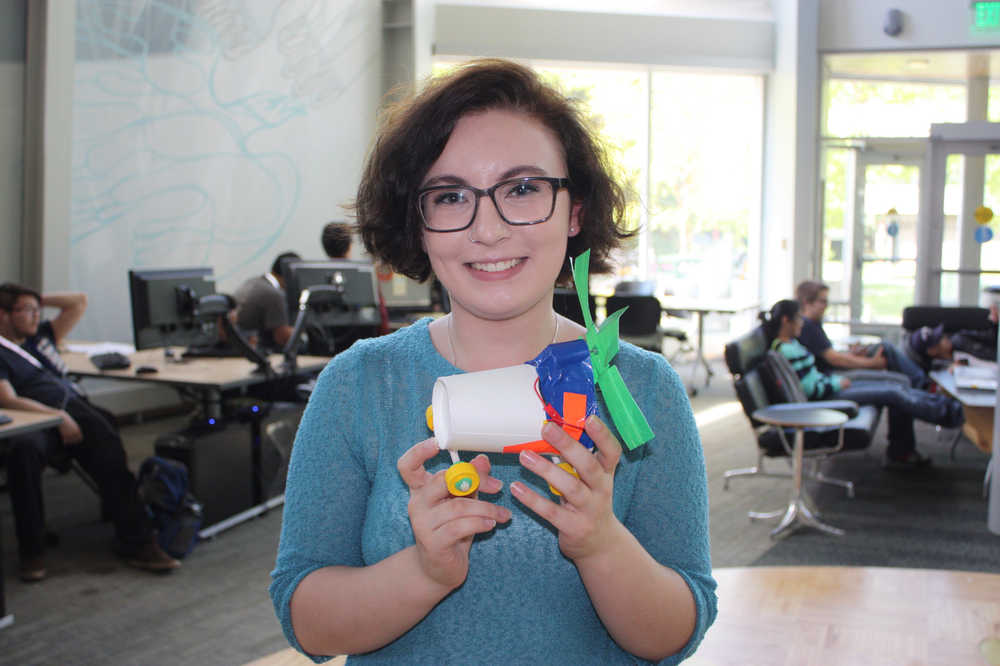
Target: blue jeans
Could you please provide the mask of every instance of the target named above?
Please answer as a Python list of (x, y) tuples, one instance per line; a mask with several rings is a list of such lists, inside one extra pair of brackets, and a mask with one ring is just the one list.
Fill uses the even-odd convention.
[(893, 371), (902, 373), (909, 377), (912, 387), (917, 388), (923, 388), (927, 384), (929, 379), (924, 370), (901, 350), (890, 342), (882, 341), (883, 352), (887, 362), (887, 369)]
[(889, 446), (887, 452), (891, 457), (900, 457), (915, 449), (914, 419), (918, 418), (931, 423), (948, 427), (956, 427), (962, 423), (963, 417), (961, 405), (955, 400), (941, 394), (933, 394), (919, 389), (906, 387), (891, 381), (860, 380), (852, 382), (849, 387), (838, 392), (835, 397), (854, 401), (862, 405), (884, 406), (888, 408), (888, 434)]

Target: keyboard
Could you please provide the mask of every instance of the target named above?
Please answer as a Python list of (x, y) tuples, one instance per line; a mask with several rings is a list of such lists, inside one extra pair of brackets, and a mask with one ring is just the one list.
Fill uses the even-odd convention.
[(185, 358), (241, 358), (245, 355), (238, 350), (228, 345), (207, 345), (205, 346), (192, 346), (187, 348), (181, 355)]
[(124, 369), (130, 367), (130, 361), (127, 356), (118, 352), (107, 352), (92, 355), (89, 357), (91, 362), (100, 370)]

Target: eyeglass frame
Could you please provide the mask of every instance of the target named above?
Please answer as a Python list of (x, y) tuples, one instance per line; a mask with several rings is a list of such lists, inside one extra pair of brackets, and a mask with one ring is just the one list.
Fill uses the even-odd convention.
[[(486, 189), (477, 188), (470, 185), (458, 184), (448, 184), (436, 185), (420, 189), (416, 193), (416, 205), (424, 228), (428, 231), (438, 233), (449, 233), (461, 231), (469, 228), (474, 221), (478, 212), (479, 202), (483, 196), (488, 196), (493, 203), (498, 214), (505, 223), (512, 226), (529, 226), (543, 223), (549, 220), (554, 213), (557, 195), (562, 188), (568, 189), (571, 184), (570, 178), (562, 178), (539, 176), (526, 176), (503, 180)], [(552, 201), (549, 213), (544, 217), (537, 220), (525, 222), (514, 222), (507, 219), (496, 200), (495, 195), (496, 190), (503, 186), (514, 182), (545, 181), (552, 187)], [(431, 192), (449, 189), (462, 189), (470, 191), (476, 195), (474, 207), (468, 223), (461, 227), (450, 229), (436, 229), (429, 226), (423, 212), (421, 201), (424, 195)]]

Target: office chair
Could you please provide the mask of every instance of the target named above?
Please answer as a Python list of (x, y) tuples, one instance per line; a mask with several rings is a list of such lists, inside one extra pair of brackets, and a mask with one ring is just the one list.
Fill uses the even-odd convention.
[[(805, 403), (813, 407), (826, 407), (847, 413), (849, 419), (843, 426), (805, 429), (805, 468), (802, 472), (803, 478), (843, 487), (850, 498), (854, 496), (853, 482), (825, 476), (820, 467), (824, 459), (837, 453), (864, 449), (871, 445), (882, 409), (870, 405), (860, 406), (848, 400), (808, 401), (795, 372), (786, 358), (776, 351), (768, 351), (768, 342), (763, 329), (757, 328), (725, 346), (725, 360), (733, 378), (735, 392), (756, 437), (757, 463), (752, 467), (728, 470), (724, 474), (724, 489), (728, 490), (730, 479), (742, 476), (759, 476), (775, 478), (793, 478), (793, 472), (769, 472), (764, 470), (764, 458), (783, 457), (790, 462), (793, 430), (764, 424), (753, 418), (754, 411), (774, 404)], [(751, 512), (751, 519), (769, 518), (776, 516)]]
[[(574, 289), (566, 288), (556, 288), (554, 292), (553, 303), (553, 308), (555, 312), (585, 327), (585, 322), (582, 313), (578, 296)], [(596, 322), (596, 298), (590, 293), (588, 304), (592, 319)]]
[(665, 328), (660, 326), (662, 311), (660, 303), (653, 295), (622, 295), (617, 293), (607, 298), (605, 307), (607, 313), (613, 313), (624, 307), (628, 308), (620, 319), (620, 334), (622, 338), (642, 348), (662, 354), (665, 337), (677, 340), (679, 348), (667, 358), (672, 362), (680, 352), (694, 352), (693, 348), (690, 344), (686, 332), (676, 328)]

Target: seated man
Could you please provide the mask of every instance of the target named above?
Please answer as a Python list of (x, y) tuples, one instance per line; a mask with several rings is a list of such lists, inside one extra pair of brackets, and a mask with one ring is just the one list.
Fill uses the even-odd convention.
[(949, 334), (945, 333), (943, 323), (935, 327), (924, 326), (910, 334), (909, 347), (929, 364), (934, 360), (952, 362), (954, 351), (964, 352), (982, 360), (997, 361), (997, 328), (970, 330), (962, 330)]
[(888, 433), (889, 445), (886, 451), (886, 465), (892, 467), (907, 468), (929, 465), (930, 459), (920, 454), (915, 447), (914, 419), (916, 418), (947, 427), (958, 427), (964, 420), (963, 410), (959, 402), (941, 394), (934, 394), (891, 381), (881, 381), (869, 379), (853, 381), (841, 375), (824, 373), (817, 369), (815, 357), (797, 340), (803, 324), (798, 302), (790, 300), (777, 301), (762, 325), (773, 347), (787, 359), (798, 377), (806, 397), (811, 400), (844, 399), (859, 403), (888, 408)]
[(252, 343), (271, 351), (281, 351), (291, 336), (294, 327), (290, 324), (285, 292), (284, 265), (289, 262), (299, 260), (299, 255), (293, 252), (286, 252), (279, 255), (274, 261), (269, 273), (248, 279), (234, 293), (237, 306), (235, 313), (235, 323), (241, 330), (250, 332), (250, 338)]
[(330, 222), (324, 226), (321, 235), (321, 241), (325, 254), (332, 259), (347, 258), (350, 252), (352, 244), (352, 233), (350, 224), (339, 222)]
[[(844, 371), (859, 370), (887, 370), (906, 375), (913, 388), (924, 388), (929, 381), (926, 372), (894, 345), (884, 340), (873, 350), (863, 349), (854, 349), (844, 352), (834, 350), (831, 341), (823, 329), (822, 319), (828, 304), (829, 286), (816, 281), (808, 280), (799, 284), (796, 290), (796, 297), (799, 302), (803, 319), (803, 328), (798, 340), (816, 359), (817, 369), (828, 374), (836, 370)], [(881, 377), (871, 376), (877, 380)]]
[[(20, 345), (38, 338), (42, 296), (28, 288), (8, 284), (0, 287), (0, 407), (57, 414), (62, 420), (58, 428), (11, 438), (7, 445), (7, 473), (20, 557), (20, 577), (27, 582), (45, 578), (45, 526), (41, 474), (48, 460), (54, 456), (68, 455), (77, 461), (98, 486), (102, 503), (115, 526), (117, 550), (131, 566), (151, 571), (166, 571), (179, 567), (180, 563), (161, 550), (156, 541), (149, 515), (138, 496), (136, 479), (129, 469), (120, 437), (108, 419), (78, 392), (75, 386), (56, 371), (50, 369)], [(66, 319), (57, 318), (44, 329), (54, 331), (53, 340), (66, 334)]]

